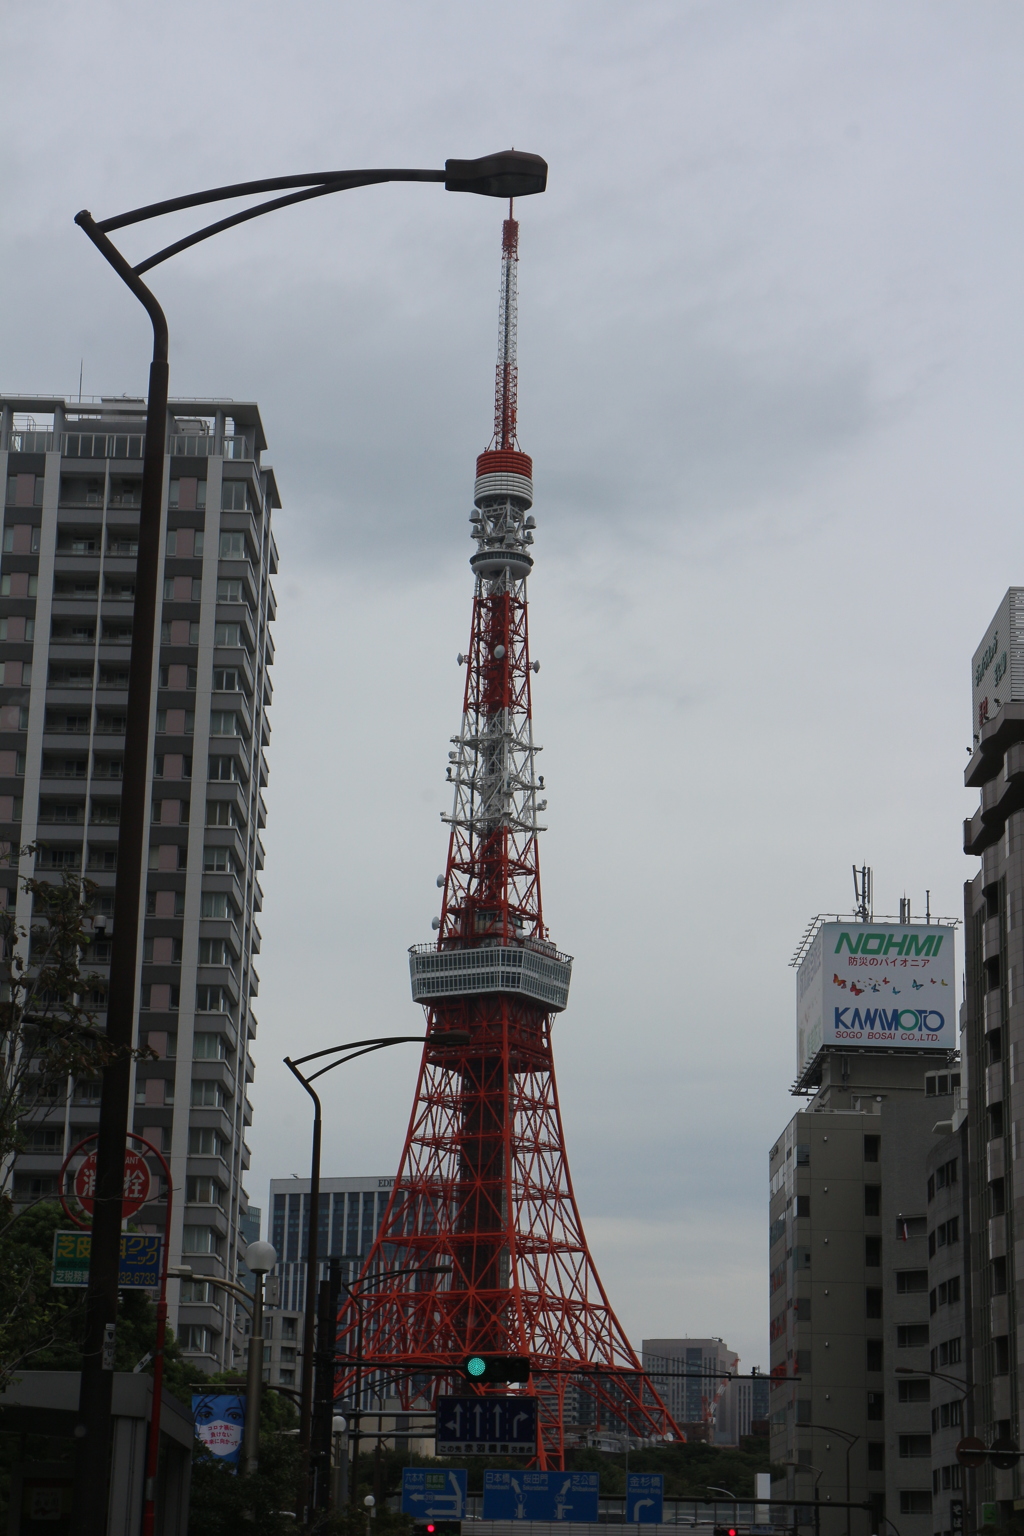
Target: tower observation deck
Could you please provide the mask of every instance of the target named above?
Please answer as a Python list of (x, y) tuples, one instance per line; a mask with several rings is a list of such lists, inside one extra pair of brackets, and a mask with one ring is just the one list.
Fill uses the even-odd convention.
[[(432, 1406), (436, 1391), (471, 1391), (458, 1373), (459, 1362), (472, 1352), (529, 1356), (532, 1377), (522, 1390), (538, 1397), (540, 1467), (561, 1467), (567, 1450), (602, 1428), (646, 1439), (680, 1436), (611, 1309), (587, 1248), (567, 1164), (552, 1053), (553, 1018), (567, 1007), (573, 960), (554, 945), (543, 916), (538, 844), (547, 803), (533, 735), (531, 686), (540, 667), (529, 655), (527, 581), (534, 564), (533, 465), (517, 441), (517, 311), (518, 225), (511, 211), (503, 226), (499, 338), (493, 438), (477, 460), (471, 526), (474, 592), (472, 617), (460, 728), (450, 739), (446, 777), (452, 789), (447, 859), (433, 941), (410, 949), (411, 994), (426, 1010), (427, 1034), (410, 1123), (391, 1200), (359, 1283), (361, 1304), (341, 1313), (337, 1355), (351, 1363), (361, 1337), (363, 1408)], [(355, 1391), (355, 1368), (340, 1369), (336, 1392), (345, 1399)]]

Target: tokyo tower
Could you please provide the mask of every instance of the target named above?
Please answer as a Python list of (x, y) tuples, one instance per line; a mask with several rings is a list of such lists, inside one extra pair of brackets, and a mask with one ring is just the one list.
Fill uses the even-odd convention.
[(539, 1423), (538, 1466), (561, 1469), (567, 1448), (586, 1442), (587, 1432), (606, 1428), (640, 1438), (683, 1438), (646, 1376), (608, 1301), (587, 1247), (566, 1159), (552, 1053), (553, 1020), (567, 1005), (572, 961), (553, 944), (543, 916), (538, 848), (545, 779), (537, 774), (530, 685), (540, 666), (529, 656), (526, 587), (533, 564), (532, 461), (517, 440), (517, 279), (519, 227), (511, 207), (502, 235), (499, 345), (492, 442), (478, 458), (471, 526), (475, 585), (461, 725), (451, 740), (447, 777), (453, 788), (448, 854), (435, 941), (410, 950), (412, 997), (426, 1009), (427, 1034), (412, 1113), (391, 1201), (359, 1281), (361, 1328), (354, 1307), (341, 1312), (337, 1395), (352, 1395), (357, 1349), (381, 1403), (386, 1396), (406, 1408), (432, 1406), (436, 1392), (470, 1393), (457, 1367), (471, 1353), (529, 1356)]

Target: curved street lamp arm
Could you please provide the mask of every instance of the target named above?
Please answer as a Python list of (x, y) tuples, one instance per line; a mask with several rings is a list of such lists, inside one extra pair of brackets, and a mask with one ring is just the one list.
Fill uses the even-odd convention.
[(345, 186), (366, 185), (382, 181), (403, 181), (444, 182), (447, 174), (446, 170), (408, 169), (365, 169), (361, 170), (339, 170), (262, 179), (223, 186), (146, 205), (100, 222), (98, 228), (104, 233), (167, 214), (208, 203), (292, 188), (322, 187), (326, 190), (340, 190)]
[(153, 361), (166, 363), (168, 356), (168, 328), (166, 318), (159, 303), (124, 257), (105, 235), (103, 226), (97, 224), (88, 210), (82, 210), (76, 216), (74, 221), (86, 234), (145, 308), (152, 322), (154, 334)]
[(321, 1102), (318, 1095), (307, 1080), (292, 1061), (286, 1057), (284, 1063), (297, 1079), (314, 1101), (316, 1121), (320, 1120), (322, 1112)]
[(401, 1037), (374, 1037), (324, 1049), (298, 1058), (285, 1058), (286, 1062), (293, 1068), (327, 1055), (356, 1050), (361, 1048), (417, 1041), (422, 1042), (425, 1037), (399, 1036)]
[(397, 178), (387, 173), (372, 175), (367, 173), (359, 179), (349, 177), (266, 202), (226, 217), (164, 248), (137, 265), (133, 270), (140, 274), (154, 267), (170, 257), (214, 235), (264, 214), (303, 201), (355, 187), (380, 183)]
[(380, 1050), (397, 1043), (403, 1043), (403, 1038), (423, 1044), (426, 1037), (398, 1037), (397, 1039), (384, 1040), (354, 1052), (347, 1056), (341, 1057), (329, 1063), (311, 1075), (308, 1081), (312, 1082), (338, 1065), (343, 1065), (366, 1054)]

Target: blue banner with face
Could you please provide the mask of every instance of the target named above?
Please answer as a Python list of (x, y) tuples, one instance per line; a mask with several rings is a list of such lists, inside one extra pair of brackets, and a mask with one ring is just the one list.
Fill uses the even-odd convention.
[(245, 1395), (219, 1393), (193, 1394), (192, 1405), (196, 1436), (208, 1453), (236, 1471), (240, 1460), (245, 1424)]

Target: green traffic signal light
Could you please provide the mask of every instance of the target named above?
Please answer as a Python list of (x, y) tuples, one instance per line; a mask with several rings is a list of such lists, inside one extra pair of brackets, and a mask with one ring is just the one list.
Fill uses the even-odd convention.
[(466, 1379), (476, 1384), (495, 1384), (524, 1383), (530, 1380), (530, 1362), (527, 1356), (493, 1356), (472, 1355), (463, 1359), (462, 1372)]

